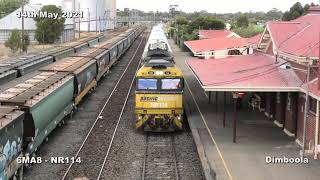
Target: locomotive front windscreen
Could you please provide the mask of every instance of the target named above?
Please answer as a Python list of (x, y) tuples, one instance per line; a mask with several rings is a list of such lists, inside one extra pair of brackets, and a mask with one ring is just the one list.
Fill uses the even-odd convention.
[(178, 90), (182, 89), (182, 79), (162, 79), (161, 82), (161, 89), (164, 90)]
[(138, 90), (156, 90), (157, 88), (157, 79), (138, 79)]
[(176, 90), (181, 91), (183, 88), (183, 79), (178, 78), (176, 79), (143, 79), (141, 78), (137, 80), (137, 90), (139, 91), (149, 90), (168, 91), (174, 91)]

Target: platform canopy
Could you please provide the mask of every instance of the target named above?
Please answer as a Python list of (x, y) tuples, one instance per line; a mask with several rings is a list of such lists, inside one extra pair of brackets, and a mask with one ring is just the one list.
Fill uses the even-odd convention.
[(244, 56), (228, 57), (228, 58), (208, 60), (194, 59), (187, 60), (187, 64), (190, 68), (202, 86), (205, 91), (243, 92), (299, 92), (304, 82), (302, 82), (288, 63), (280, 59), (276, 59), (272, 56), (260, 53), (255, 53), (255, 54)]
[(207, 52), (212, 51), (233, 49), (240, 48), (244, 48), (248, 46), (250, 44), (243, 38), (213, 38), (211, 39), (196, 40), (190, 41), (186, 41), (185, 44), (194, 54), (201, 52)]

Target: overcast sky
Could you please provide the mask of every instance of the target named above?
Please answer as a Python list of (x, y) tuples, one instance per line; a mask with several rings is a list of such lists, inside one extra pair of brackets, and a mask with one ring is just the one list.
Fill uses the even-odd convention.
[[(297, 0), (117, 0), (117, 8), (120, 9), (126, 8), (143, 10), (144, 11), (168, 11), (170, 4), (177, 4), (182, 11), (188, 12), (192, 12), (196, 11), (205, 10), (209, 12), (216, 13), (240, 12), (247, 12), (251, 11), (255, 12), (260, 11), (268, 11), (274, 8), (281, 9), (279, 10), (285, 11), (289, 9)], [(319, 4), (319, 0), (299, 0), (303, 4), (314, 2), (315, 4)]]
[[(170, 4), (177, 4), (181, 10), (187, 12), (191, 12), (205, 10), (209, 12), (215, 13), (242, 12), (247, 12), (251, 11), (255, 12), (260, 11), (268, 11), (274, 8), (279, 9), (283, 11), (289, 10), (292, 5), (298, 1), (298, 0), (116, 0), (118, 9), (128, 8), (133, 9), (137, 9), (145, 11), (168, 11)], [(54, 4), (61, 4), (62, 0), (30, 0), (31, 3)], [(300, 0), (300, 2), (304, 5), (308, 3), (314, 2), (315, 4), (319, 4), (319, 0)], [(92, 1), (88, 0), (86, 1)], [(106, 1), (102, 0), (100, 1)]]

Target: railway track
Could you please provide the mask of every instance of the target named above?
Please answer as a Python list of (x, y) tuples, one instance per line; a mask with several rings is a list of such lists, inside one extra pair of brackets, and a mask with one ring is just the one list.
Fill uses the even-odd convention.
[(81, 163), (71, 163), (64, 174), (62, 179), (73, 179), (77, 178), (100, 179), (100, 177), (105, 165), (116, 133), (132, 87), (134, 81), (135, 75), (139, 67), (141, 57), (146, 39), (146, 35), (144, 32), (140, 38), (140, 43), (137, 45), (133, 45), (132, 48), (136, 48), (136, 50), (133, 54), (131, 59), (122, 75), (121, 76), (104, 105), (97, 117), (91, 128), (87, 134), (78, 151), (74, 157), (81, 157)]
[(148, 133), (146, 136), (146, 146), (143, 166), (142, 171), (142, 180), (159, 179), (172, 179), (179, 180), (179, 172), (177, 162), (177, 158), (175, 148), (174, 137), (174, 133), (164, 134), (160, 134)]

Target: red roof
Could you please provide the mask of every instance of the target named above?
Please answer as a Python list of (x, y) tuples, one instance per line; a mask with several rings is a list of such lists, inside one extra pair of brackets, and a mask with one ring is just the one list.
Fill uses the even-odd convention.
[(185, 44), (191, 51), (196, 52), (203, 52), (221, 50), (228, 49), (232, 49), (236, 48), (245, 47), (249, 44), (248, 43), (245, 38), (215, 38), (211, 39), (207, 39), (190, 41), (186, 41)]
[(320, 6), (318, 5), (319, 6), (314, 6), (309, 8), (309, 13), (316, 14), (320, 14)]
[(276, 88), (283, 88), (287, 87), (294, 88), (302, 86), (302, 81), (298, 77), (292, 69), (285, 69), (280, 67), (287, 62), (281, 61), (276, 64), (275, 59), (271, 56), (260, 53), (244, 56), (230, 57), (221, 59), (209, 60), (202, 60), (198, 59), (188, 60), (187, 63), (198, 78), (202, 85), (206, 87), (215, 88), (224, 87), (228, 89), (237, 88), (248, 88), (248, 89), (256, 87), (265, 88), (275, 88), (274, 91), (277, 91)]
[(288, 22), (269, 22), (267, 25), (270, 31), (270, 33), (275, 44), (276, 48), (283, 52), (291, 54), (298, 56), (309, 57), (307, 56), (314, 57), (319, 57), (319, 46), (320, 36), (319, 38), (320, 30), (320, 13), (314, 13), (312, 12), (295, 20)]
[(259, 42), (261, 38), (262, 34), (261, 32), (260, 34), (258, 34), (252, 37), (246, 38), (248, 43), (251, 44), (256, 44), (256, 46)]
[(199, 33), (200, 39), (204, 39), (219, 38), (225, 38), (233, 33), (232, 31), (224, 30), (200, 30)]

